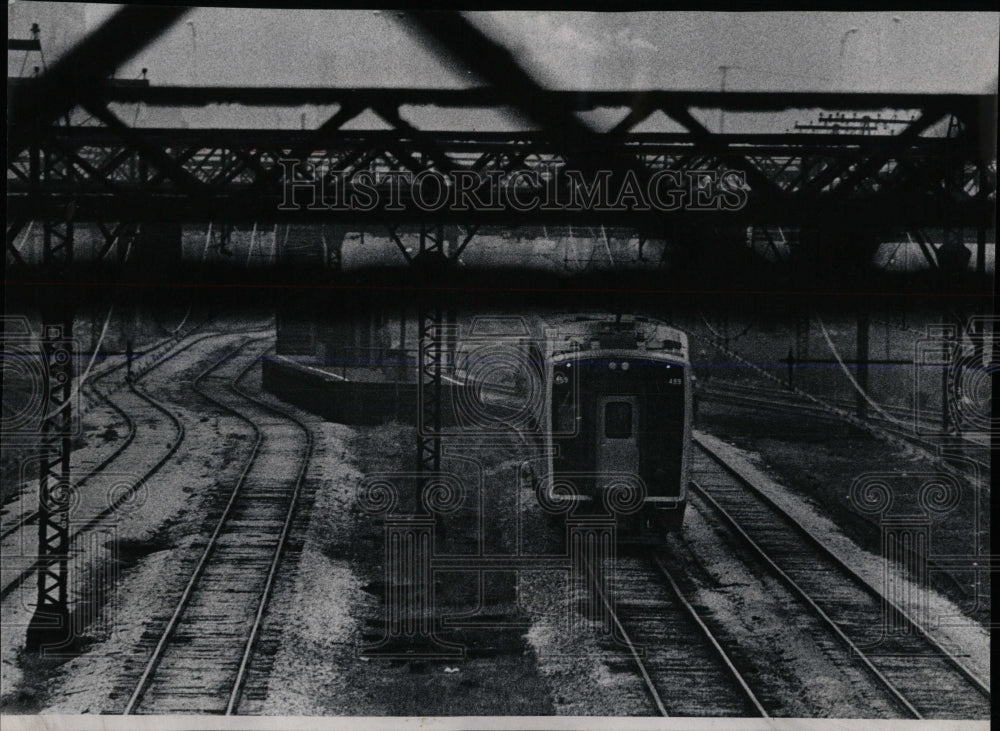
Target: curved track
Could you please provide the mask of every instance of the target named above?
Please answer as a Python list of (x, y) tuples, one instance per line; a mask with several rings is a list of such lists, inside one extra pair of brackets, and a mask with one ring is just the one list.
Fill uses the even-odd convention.
[[(85, 467), (85, 474), (74, 482), (74, 489), (78, 490), (92, 478), (100, 474), (124, 453), (132, 444), (136, 437), (137, 431), (135, 420), (123, 409), (97, 387), (97, 383), (126, 368), (128, 363), (123, 360), (93, 377), (83, 388), (88, 389), (82, 392), (84, 396), (92, 394), (106, 407), (115, 413), (127, 426), (128, 432), (123, 441), (92, 467)], [(171, 350), (186, 338), (190, 338), (198, 328), (180, 338), (172, 337), (162, 340), (138, 355), (137, 373), (132, 382), (125, 381), (123, 385), (130, 389), (133, 394), (156, 408), (157, 404), (145, 394), (137, 390), (135, 386), (140, 380), (165, 362), (168, 355), (172, 358), (211, 335), (193, 339), (171, 354)], [(13, 521), (13, 525), (0, 531), (0, 541), (38, 520), (37, 510), (32, 509)]]
[[(747, 387), (742, 385), (713, 383), (710, 387), (700, 388), (699, 397), (719, 403), (757, 410), (764, 410), (795, 417), (806, 415), (811, 419), (823, 419), (840, 422), (839, 418), (832, 413), (808, 404), (793, 402), (794, 394), (761, 387)], [(981, 494), (982, 484), (989, 484), (990, 464), (965, 454), (956, 460), (956, 454), (939, 458), (946, 459), (968, 478), (968, 484), (977, 495)], [(928, 559), (930, 565), (935, 571), (935, 575), (947, 581), (950, 588), (966, 599), (973, 594), (967, 583), (947, 569), (942, 567), (933, 559)], [(879, 426), (927, 450), (938, 449), (937, 445), (896, 427), (890, 427), (879, 420)], [(878, 529), (878, 520), (870, 516), (859, 514), (857, 518)], [(980, 445), (965, 440), (970, 451), (986, 449)], [(959, 449), (956, 444), (951, 449)]]
[[(696, 438), (701, 449), (696, 454), (692, 491), (710, 512), (714, 512), (791, 591), (826, 625), (884, 689), (903, 714), (915, 718), (949, 718), (976, 719), (990, 718), (990, 692), (988, 684), (966, 667), (956, 654), (937, 641), (920, 622), (866, 581), (802, 525)], [(887, 627), (883, 607), (887, 608), (892, 627)]]
[[(78, 536), (95, 528), (129, 502), (139, 490), (169, 462), (183, 443), (185, 436), (184, 424), (167, 406), (138, 388), (135, 382), (125, 383), (132, 398), (137, 399), (141, 407), (150, 408), (157, 413), (169, 424), (173, 434), (169, 439), (166, 450), (158, 456), (150, 455), (145, 458), (153, 462), (138, 475), (128, 475), (129, 487), (116, 493), (106, 486), (104, 493), (107, 503), (86, 518), (73, 521), (68, 539), (71, 550)], [(44, 562), (35, 556), (23, 556), (30, 563), (26, 566), (11, 567), (8, 559), (6, 569), (16, 575), (0, 589), (0, 599), (6, 598), (9, 594), (21, 586), (43, 566)], [(76, 488), (91, 479), (106, 476), (114, 482), (114, 475), (109, 476), (107, 468), (123, 458), (128, 448), (134, 445), (137, 449), (139, 445), (134, 434), (125, 445), (74, 484)], [(142, 377), (161, 364), (216, 334), (206, 334), (191, 339), (178, 349), (166, 353), (156, 359), (143, 370)], [(37, 510), (19, 518), (16, 525), (4, 534), (4, 538), (37, 520)], [(131, 426), (130, 431), (136, 430), (136, 421), (125, 414)], [(124, 466), (129, 471), (134, 470), (134, 461)], [(147, 446), (145, 440), (141, 446)]]
[[(204, 549), (125, 706), (124, 713), (235, 713), (288, 536), (313, 448), (313, 433), (304, 423), (285, 412), (240, 390), (238, 383), (259, 360), (260, 353), (233, 376), (218, 375), (216, 371), (234, 365), (225, 361), (211, 366), (196, 378), (194, 388), (212, 405), (248, 423), (256, 434), (251, 454)], [(227, 386), (207, 384), (224, 379)], [(292, 463), (298, 467), (289, 475)]]

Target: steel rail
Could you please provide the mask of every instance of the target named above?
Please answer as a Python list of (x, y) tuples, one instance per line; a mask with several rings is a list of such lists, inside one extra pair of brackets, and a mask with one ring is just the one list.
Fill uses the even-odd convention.
[(746, 697), (756, 709), (762, 718), (771, 718), (734, 664), (713, 634), (684, 595), (676, 581), (660, 558), (655, 552), (651, 552), (651, 558), (692, 620), (697, 624), (731, 675), (740, 687)]
[[(297, 425), (305, 435), (305, 446), (282, 525), (256, 609), (250, 632), (245, 642), (235, 678), (228, 699), (225, 714), (230, 715), (236, 712), (280, 566), (291, 530), (305, 477), (314, 450), (314, 437), (308, 426), (288, 413), (249, 394), (239, 387), (239, 383), (260, 359), (255, 357), (232, 381), (228, 387), (231, 392)], [(126, 706), (123, 715), (130, 715), (140, 705), (161, 660), (215, 548), (219, 537), (230, 516), (263, 443), (263, 432), (250, 418), (205, 392), (196, 386), (196, 390), (220, 409), (234, 414), (250, 425), (254, 432), (255, 439), (251, 454), (230, 495), (229, 499), (201, 556)], [(195, 380), (197, 385), (222, 363), (212, 365)], [(265, 338), (251, 338), (237, 347), (238, 351)]]
[[(914, 419), (914, 408), (890, 404), (880, 404), (880, 408), (892, 418), (888, 420), (881, 416), (868, 415), (868, 420), (875, 422), (882, 427), (934, 450), (941, 446), (923, 436), (906, 430), (906, 426), (917, 428), (921, 424), (928, 424), (934, 420), (922, 419)], [(709, 386), (704, 387), (704, 394), (725, 397), (728, 390), (734, 395), (771, 401), (780, 406), (798, 407), (800, 405), (791, 400), (796, 395), (787, 389), (777, 389), (756, 385), (744, 385), (715, 381)], [(989, 449), (988, 445), (978, 442), (959, 432), (953, 437), (956, 441), (956, 446), (972, 449)], [(854, 405), (854, 400), (837, 397), (829, 397), (830, 404), (844, 410), (851, 410)], [(988, 471), (990, 466), (978, 459), (968, 458)], [(820, 414), (820, 408), (801, 405), (806, 409), (813, 409)], [(914, 365), (908, 361), (907, 365)]]
[(875, 667), (871, 661), (828, 614), (784, 571), (761, 548), (739, 525), (696, 481), (692, 480), (690, 484), (691, 489), (725, 519), (729, 525), (750, 547), (759, 558), (808, 606), (861, 661), (866, 668), (891, 695), (896, 702), (915, 719), (922, 720), (923, 716), (883, 673)]
[[(751, 395), (732, 395), (717, 391), (703, 390), (699, 394), (700, 398), (722, 404), (740, 407), (750, 407), (768, 410), (783, 415), (794, 416), (807, 413), (816, 418), (840, 421), (827, 412), (807, 405), (796, 405)], [(967, 598), (972, 592), (948, 568), (940, 567), (936, 560), (928, 558), (927, 563), (948, 580), (955, 589)], [(867, 515), (857, 516), (866, 523), (877, 529), (879, 524), (875, 518)], [(971, 457), (963, 456), (963, 459), (975, 465), (989, 473), (989, 467)], [(978, 483), (972, 482), (973, 491), (978, 495), (981, 489)], [(912, 547), (906, 547), (906, 551), (911, 554), (916, 550)]]
[[(885, 424), (855, 417), (847, 410), (833, 405), (796, 387), (791, 392), (811, 402), (817, 408), (828, 412), (831, 416), (858, 428), (877, 438), (899, 447), (922, 450), (926, 458), (936, 464), (942, 469), (954, 475), (964, 476), (962, 470), (952, 465), (938, 453), (938, 444), (931, 449), (925, 444), (921, 444), (907, 434), (902, 435), (887, 428)], [(713, 338), (690, 333), (692, 337), (699, 339), (750, 368), (761, 376), (784, 387), (783, 381), (774, 375)], [(973, 458), (965, 458), (981, 467), (981, 463)]]
[(230, 695), (225, 714), (230, 715), (236, 713), (249, 667), (263, 620), (264, 613), (268, 604), (290, 531), (307, 469), (312, 459), (314, 447), (314, 437), (311, 429), (299, 419), (285, 411), (248, 394), (239, 387), (238, 380), (231, 390), (265, 409), (297, 424), (305, 433), (307, 442), (304, 457), (301, 462), (286, 515), (254, 620)]
[[(895, 435), (919, 448), (930, 451), (937, 450), (938, 457), (932, 461), (936, 463), (946, 462), (959, 475), (969, 480), (968, 484), (977, 498), (981, 497), (984, 487), (979, 479), (991, 473), (991, 465), (967, 453), (967, 450), (989, 450), (987, 446), (963, 438), (962, 444), (938, 444), (888, 423), (875, 419), (875, 426)], [(698, 394), (700, 399), (740, 407), (750, 407), (769, 410), (780, 414), (792, 416), (809, 413), (810, 417), (841, 421), (824, 409), (806, 404), (795, 404), (783, 399), (787, 395), (776, 392), (768, 394), (766, 390), (747, 386), (742, 394), (733, 389), (727, 394), (728, 386), (720, 391), (716, 385), (706, 387), (702, 386)], [(946, 577), (963, 596), (968, 596), (973, 592), (948, 569), (940, 566), (935, 559), (927, 559), (930, 566)], [(874, 518), (861, 515), (864, 521), (877, 528), (878, 524)], [(962, 453), (950, 451), (958, 448)], [(911, 546), (907, 551), (912, 552)]]
[[(74, 489), (78, 489), (93, 477), (101, 472), (130, 446), (136, 435), (135, 421), (122, 409), (96, 387), (96, 381), (104, 379), (127, 366), (127, 361), (113, 366), (101, 373), (96, 374), (91, 382), (85, 384), (100, 400), (114, 411), (128, 424), (129, 432), (125, 441), (86, 474), (73, 484)], [(16, 524), (0, 532), (0, 540), (4, 539), (26, 526), (36, 521), (38, 517), (38, 511), (34, 510), (17, 520)], [(175, 346), (182, 338), (171, 336), (158, 342), (139, 355), (144, 356), (164, 346)], [(161, 359), (147, 368), (137, 377), (137, 381), (166, 361)], [(175, 353), (179, 353), (203, 339), (202, 338), (189, 343)], [(200, 326), (183, 337), (188, 337), (202, 327)]]
[[(176, 605), (174, 610), (151, 655), (121, 715), (131, 715), (140, 702), (187, 605), (201, 576), (223, 527), (227, 521), (247, 476), (256, 458), (263, 440), (263, 433), (251, 420), (247, 420), (251, 427), (255, 436), (250, 455), (234, 485), (226, 505)], [(224, 361), (211, 364), (195, 378), (191, 387), (204, 398), (225, 411), (232, 410), (200, 389), (197, 385), (214, 370), (221, 367)], [(256, 340), (248, 338), (232, 352), (240, 352)], [(247, 366), (246, 371), (255, 364), (255, 360)]]
[[(750, 386), (744, 387), (742, 394), (733, 389), (728, 393), (714, 385), (700, 387), (698, 395), (702, 399), (739, 406), (751, 406), (791, 415), (800, 413), (843, 423), (843, 418), (832, 410), (837, 409), (845, 412), (851, 410), (851, 404), (839, 399), (830, 399), (830, 408), (814, 405), (793, 403), (787, 397), (796, 395), (792, 392), (769, 393), (767, 389), (760, 389)], [(911, 445), (925, 451), (926, 458), (937, 463), (946, 462), (954, 470), (962, 473), (962, 467), (948, 462), (949, 458), (960, 458), (959, 462), (965, 462), (976, 467), (983, 473), (991, 473), (991, 465), (972, 455), (948, 453), (949, 448), (954, 449), (988, 451), (989, 447), (959, 435), (954, 444), (941, 444), (913, 433), (909, 430), (883, 418), (869, 416), (866, 421), (868, 425), (907, 442)], [(894, 410), (901, 416), (913, 413), (904, 411), (902, 407), (882, 407), (890, 412)], [(973, 485), (977, 492), (981, 489), (979, 485)]]
[[(804, 538), (826, 558), (849, 577), (861, 589), (890, 608), (925, 639), (931, 647), (943, 657), (988, 700), (991, 696), (989, 686), (966, 666), (951, 652), (944, 647), (916, 620), (900, 606), (887, 597), (826, 546), (823, 542), (771, 498), (759, 489), (716, 454), (696, 436), (692, 436), (693, 440), (708, 456), (793, 527), (800, 536)], [(715, 504), (719, 504), (698, 485), (697, 490)], [(746, 535), (742, 529), (736, 526), (742, 535)], [(719, 505), (719, 512), (725, 512)], [(752, 541), (747, 535), (747, 540)]]
[(593, 582), (593, 586), (609, 614), (622, 640), (626, 644), (642, 678), (646, 689), (659, 714), (665, 718), (670, 716), (647, 670), (637, 649), (626, 631), (609, 600), (595, 579), (592, 568), (588, 565), (588, 572)]
[[(68, 539), (71, 546), (80, 535), (88, 532), (103, 522), (105, 518), (113, 514), (170, 461), (185, 439), (186, 432), (183, 422), (164, 405), (152, 397), (138, 389), (133, 382), (127, 385), (137, 397), (145, 401), (162, 413), (172, 422), (177, 432), (176, 438), (172, 441), (168, 450), (139, 480), (110, 505), (78, 528)], [(6, 598), (9, 594), (21, 586), (31, 576), (45, 566), (46, 562), (39, 558), (33, 564), (0, 590), (0, 599)], [(206, 334), (190, 342), (176, 352), (181, 352), (197, 343), (214, 336), (214, 334)], [(148, 370), (157, 367), (159, 362)]]
[[(127, 426), (128, 432), (122, 444), (117, 447), (91, 470), (74, 483), (73, 488), (77, 489), (84, 485), (92, 477), (101, 472), (129, 447), (134, 440), (137, 432), (135, 421), (122, 409), (97, 389), (95, 383), (90, 383), (86, 387), (97, 396), (99, 400), (122, 418)], [(4, 539), (36, 521), (39, 515), (38, 509), (32, 509), (14, 521), (14, 524), (0, 532), (0, 540)], [(94, 381), (107, 377), (114, 369), (94, 376)]]

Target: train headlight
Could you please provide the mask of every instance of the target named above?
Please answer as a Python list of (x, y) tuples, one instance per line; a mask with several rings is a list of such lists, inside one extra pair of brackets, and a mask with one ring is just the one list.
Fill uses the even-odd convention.
[(564, 385), (568, 383), (568, 378), (566, 374), (561, 373), (557, 373), (554, 378), (555, 385)]
[(611, 370), (615, 370), (617, 367), (617, 363), (615, 362), (609, 362), (609, 367)]
[(623, 362), (621, 367), (623, 371), (625, 371), (629, 370), (630, 364), (627, 362)]

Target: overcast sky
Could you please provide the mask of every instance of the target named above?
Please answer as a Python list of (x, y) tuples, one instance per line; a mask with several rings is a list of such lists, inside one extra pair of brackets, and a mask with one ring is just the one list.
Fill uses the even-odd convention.
[[(613, 13), (525, 12), (470, 12), (467, 17), (509, 48), (538, 79), (552, 87), (618, 89), (636, 88), (719, 89), (722, 79), (721, 65), (729, 66), (725, 81), (728, 89), (769, 90), (976, 92), (996, 91), (1000, 13), (728, 13), (702, 12)], [(467, 72), (450, 68), (424, 49), (393, 11), (346, 11), (197, 8), (119, 71), (119, 77), (135, 77), (144, 66), (153, 84), (467, 86), (478, 82)], [(112, 5), (20, 2), (16, 0), (7, 5), (11, 36), (24, 36), (32, 21), (41, 22), (48, 63), (116, 8)], [(300, 111), (274, 112), (275, 121), (285, 124), (299, 121)], [(11, 66), (21, 63), (19, 54), (8, 54)], [(323, 111), (308, 110), (309, 124)]]
[[(731, 65), (726, 86), (737, 89), (790, 89), (984, 92), (996, 88), (1000, 13), (727, 13), (703, 12), (614, 13), (528, 12), (470, 12), (469, 17), (555, 85), (570, 87), (620, 88), (624, 86), (674, 88), (719, 88), (721, 65)], [(123, 76), (145, 65), (157, 83), (184, 83), (196, 75), (198, 83), (455, 85), (465, 81), (423, 50), (392, 12), (197, 8), (121, 71)], [(34, 16), (45, 26), (58, 21), (59, 9), (65, 20), (65, 42), (76, 39), (117, 6), (85, 3), (81, 25), (78, 10), (61, 3), (15, 2), (7, 4), (11, 35), (23, 35)]]

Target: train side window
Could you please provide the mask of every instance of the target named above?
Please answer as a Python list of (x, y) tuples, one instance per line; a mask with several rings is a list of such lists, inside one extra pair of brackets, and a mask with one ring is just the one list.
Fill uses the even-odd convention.
[(605, 404), (605, 437), (612, 439), (627, 439), (632, 437), (632, 406), (630, 402), (612, 401)]

